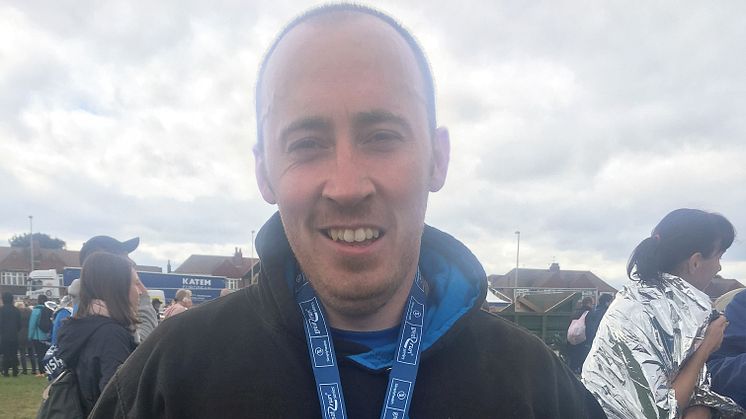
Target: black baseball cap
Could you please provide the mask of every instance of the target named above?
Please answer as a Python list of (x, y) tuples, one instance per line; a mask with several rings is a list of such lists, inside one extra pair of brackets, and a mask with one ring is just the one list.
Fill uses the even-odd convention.
[(109, 236), (95, 236), (84, 243), (80, 251), (80, 264), (82, 266), (86, 258), (93, 253), (99, 251), (122, 255), (127, 255), (136, 249), (139, 244), (139, 237), (136, 237), (123, 242), (121, 242)]

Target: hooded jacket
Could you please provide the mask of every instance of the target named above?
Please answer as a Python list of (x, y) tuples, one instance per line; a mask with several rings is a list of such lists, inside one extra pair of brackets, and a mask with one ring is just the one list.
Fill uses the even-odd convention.
[(124, 362), (134, 349), (135, 345), (132, 333), (120, 324), (108, 317), (96, 315), (79, 318), (70, 318), (61, 326), (58, 336), (58, 356), (64, 361), (67, 368), (75, 371), (77, 376), (83, 405), (86, 412), (90, 412), (102, 391), (117, 369)]
[(50, 316), (51, 318), (52, 313), (50, 309), (46, 307), (42, 304), (37, 304), (32, 310), (31, 315), (29, 320), (28, 331), (28, 340), (30, 341), (34, 340), (41, 341), (48, 341), (50, 337), (49, 333), (45, 332), (39, 328), (39, 324), (42, 316)]
[[(90, 417), (95, 418), (129, 417), (170, 418), (241, 417), (264, 418), (321, 418), (321, 410), (304, 334), (302, 317), (288, 283), (297, 272), (297, 265), (289, 246), (279, 217), (276, 213), (261, 229), (257, 238), (257, 248), (262, 265), (259, 283), (165, 320), (115, 375)], [(409, 416), (413, 418), (570, 418), (605, 417), (597, 403), (572, 374), (540, 340), (525, 330), (479, 309), (486, 295), (485, 273), (475, 257), (459, 242), (447, 234), (425, 226), (419, 262), (420, 270), (429, 287), (421, 360)], [(379, 418), (394, 350), (393, 345), (371, 348), (334, 338), (334, 344), (349, 418)]]

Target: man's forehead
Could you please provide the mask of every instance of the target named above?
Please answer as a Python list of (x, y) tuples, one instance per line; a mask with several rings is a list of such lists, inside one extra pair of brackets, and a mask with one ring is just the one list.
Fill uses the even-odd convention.
[(281, 55), (282, 50), (290, 49), (296, 53), (300, 50), (307, 50), (312, 48), (316, 50), (334, 52), (334, 44), (330, 43), (333, 38), (338, 38), (338, 42), (345, 41), (352, 43), (364, 43), (369, 46), (374, 45), (378, 47), (401, 51), (409, 50), (406, 41), (393, 27), (379, 18), (366, 13), (351, 11), (334, 11), (311, 17), (295, 26), (286, 33), (278, 43), (268, 64), (271, 65), (274, 57)]
[[(313, 18), (296, 26), (285, 35), (274, 50), (267, 63), (258, 97), (260, 104), (260, 125), (272, 110), (273, 104), (282, 98), (296, 103), (300, 97), (317, 97), (325, 94), (329, 83), (337, 85), (342, 80), (346, 80), (348, 88), (355, 88), (362, 77), (370, 81), (378, 77), (379, 87), (391, 82), (401, 84), (403, 89), (412, 91), (421, 101), (426, 101), (425, 84), (415, 56), (407, 42), (393, 27), (377, 18), (362, 13), (346, 12), (335, 12)], [(296, 84), (302, 80), (313, 82), (299, 91)]]
[[(268, 86), (287, 72), (304, 71), (303, 66), (333, 65), (337, 62), (356, 59), (364, 59), (373, 55), (389, 58), (396, 57), (396, 61), (405, 62), (413, 68), (417, 70), (417, 61), (406, 41), (397, 31), (388, 24), (373, 16), (359, 12), (341, 11), (316, 16), (293, 27), (278, 43), (268, 60), (262, 85)], [(418, 73), (415, 77), (421, 78)]]

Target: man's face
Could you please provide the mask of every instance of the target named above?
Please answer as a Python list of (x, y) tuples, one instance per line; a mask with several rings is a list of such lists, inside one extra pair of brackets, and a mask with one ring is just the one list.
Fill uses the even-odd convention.
[(433, 134), (428, 127), (423, 82), (413, 55), (402, 38), (385, 24), (367, 16), (352, 16), (332, 24), (321, 21), (303, 24), (292, 30), (276, 49), (266, 69), (264, 88), (260, 94), (263, 116), (261, 120), (265, 142), (264, 150), (256, 152), (258, 185), (266, 201), (277, 204), (289, 242), (300, 264), (327, 307), (350, 316), (370, 315), (386, 304), (392, 297), (407, 293), (417, 264), (428, 194), (441, 188), (446, 177), (449, 149), (447, 130), (439, 129)]

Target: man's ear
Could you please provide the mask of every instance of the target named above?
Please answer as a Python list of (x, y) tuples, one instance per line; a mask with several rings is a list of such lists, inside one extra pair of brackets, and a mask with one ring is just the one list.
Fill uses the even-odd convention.
[(436, 192), (442, 188), (445, 182), (447, 175), (448, 167), (450, 159), (450, 140), (447, 128), (443, 127), (437, 127), (434, 133), (432, 141), (432, 165), (429, 188), (430, 192)]
[(253, 147), (253, 151), (255, 162), (255, 174), (258, 187), (264, 200), (270, 204), (276, 204), (276, 198), (268, 178), (265, 156), (263, 148), (258, 145)]

